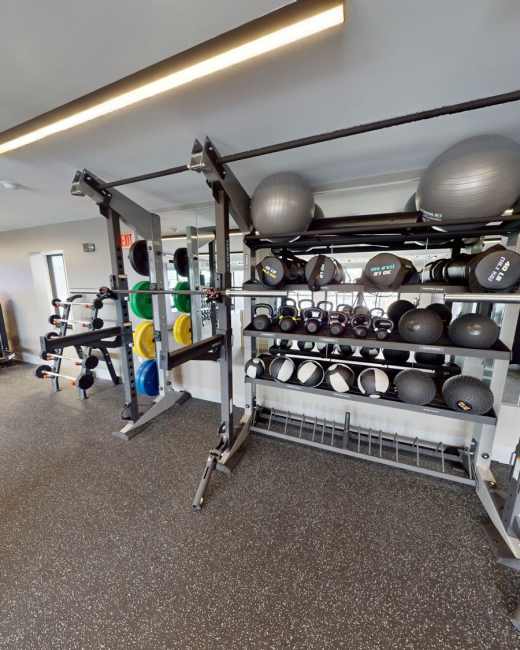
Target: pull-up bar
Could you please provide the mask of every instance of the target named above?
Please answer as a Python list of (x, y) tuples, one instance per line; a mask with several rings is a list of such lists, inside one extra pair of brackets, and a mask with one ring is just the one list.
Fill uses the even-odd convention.
[[(520, 101), (520, 89), (508, 93), (504, 93), (459, 103), (376, 121), (279, 143), (232, 154), (221, 157), (221, 163), (226, 164), (312, 145), (361, 134), (385, 129), (406, 124), (490, 107), (513, 102)], [(157, 178), (179, 174), (190, 170), (190, 166), (186, 164), (138, 176), (130, 177), (102, 184), (101, 189), (106, 189), (140, 182)]]

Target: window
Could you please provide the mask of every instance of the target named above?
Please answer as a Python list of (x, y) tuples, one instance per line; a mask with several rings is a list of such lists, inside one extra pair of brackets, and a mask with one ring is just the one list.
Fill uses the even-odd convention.
[(47, 255), (47, 263), (48, 265), (50, 282), (51, 286), (52, 298), (58, 298), (65, 301), (69, 295), (63, 254), (59, 253), (60, 254), (53, 254)]

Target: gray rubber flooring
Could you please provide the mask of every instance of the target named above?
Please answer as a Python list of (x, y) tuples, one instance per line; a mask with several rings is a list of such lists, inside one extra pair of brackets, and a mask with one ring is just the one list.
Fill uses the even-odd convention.
[(495, 649), (520, 647), (508, 617), (520, 599), (519, 578), (496, 563), (484, 527), (483, 511), (471, 489), (255, 436), (231, 479), (218, 475), (212, 483), (205, 510), (200, 514), (191, 513), (191, 501), (219, 419), (216, 405), (194, 400), (157, 421), (129, 444), (110, 436), (119, 424), (119, 390), (100, 384), (87, 402), (79, 402), (71, 389), (54, 396), (46, 383), (32, 378), (31, 368), (13, 367), (0, 370), (0, 647), (12, 649), (268, 649)]

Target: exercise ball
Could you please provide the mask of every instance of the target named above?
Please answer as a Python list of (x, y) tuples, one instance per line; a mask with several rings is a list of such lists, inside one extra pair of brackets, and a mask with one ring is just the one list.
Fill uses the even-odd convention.
[(355, 381), (355, 375), (353, 370), (347, 365), (333, 364), (326, 370), (326, 381), (331, 388), (336, 392), (343, 393), (349, 392)]
[(270, 364), (269, 369), (269, 373), (274, 380), (283, 383), (289, 382), (295, 372), (295, 365), (293, 360), (289, 357), (276, 357)]
[(253, 379), (257, 378), (261, 378), (265, 373), (266, 369), (265, 364), (263, 360), (259, 358), (251, 358), (246, 364), (245, 369), (245, 373), (247, 377)]
[(390, 318), (393, 322), (395, 327), (397, 327), (400, 319), (403, 314), (410, 310), (415, 308), (414, 304), (407, 300), (397, 300), (390, 304), (387, 311), (388, 318)]
[(429, 365), (436, 366), (442, 366), (445, 361), (445, 355), (440, 353), (415, 352), (415, 362), (419, 364)]
[(474, 377), (466, 375), (458, 375), (448, 379), (444, 384), (442, 390), (443, 397), (446, 403), (452, 410), (483, 415), (489, 412), (493, 406), (494, 400), (493, 394), (489, 387), (482, 381)]
[(309, 360), (300, 364), (297, 371), (297, 378), (300, 384), (307, 386), (316, 387), (322, 383), (325, 374), (322, 366), (318, 362)]
[(452, 312), (450, 308), (446, 305), (442, 303), (432, 303), (425, 308), (431, 310), (438, 314), (441, 318), (443, 322), (445, 327), (447, 327), (451, 321), (452, 317)]
[(444, 330), (444, 325), (440, 316), (432, 310), (422, 309), (414, 309), (408, 311), (400, 318), (398, 326), (400, 336), (407, 342), (427, 345), (436, 343), (442, 335)]
[(483, 135), (466, 139), (447, 149), (432, 162), (421, 177), (416, 196), (417, 207), (425, 217), (448, 222), (452, 221), (479, 220), (498, 216), (511, 207), (520, 196), (520, 144), (509, 138), (498, 135)]
[(251, 202), (251, 215), (254, 226), (260, 235), (282, 235), (306, 231), (315, 215), (315, 205), (312, 190), (303, 178), (296, 173), (286, 172), (272, 175), (264, 179), (254, 191)]
[(382, 352), (384, 358), (388, 363), (397, 364), (407, 363), (411, 352), (407, 351), (390, 349), (383, 349)]
[(390, 381), (385, 371), (379, 368), (367, 368), (362, 371), (358, 377), (358, 387), (361, 392), (362, 393), (372, 398), (380, 398), (383, 394), (387, 392), (390, 386)]
[(416, 369), (405, 369), (397, 374), (394, 381), (398, 396), (401, 401), (411, 404), (424, 405), (428, 404), (435, 398), (437, 391), (435, 383), (431, 375)]
[(468, 313), (459, 317), (452, 322), (449, 327), (448, 334), (451, 341), (456, 345), (463, 347), (482, 349), (490, 348), (495, 344), (498, 339), (499, 333), (499, 327), (492, 319), (480, 314)]

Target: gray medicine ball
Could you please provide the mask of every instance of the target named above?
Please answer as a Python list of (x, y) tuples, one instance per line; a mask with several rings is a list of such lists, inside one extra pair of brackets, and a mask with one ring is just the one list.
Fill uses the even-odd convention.
[(264, 179), (258, 186), (252, 195), (251, 208), (252, 219), (255, 229), (262, 235), (284, 235), (290, 233), (299, 233), (307, 230), (315, 214), (315, 205), (312, 190), (305, 180), (297, 173), (285, 172), (272, 175)]
[(498, 135), (481, 135), (464, 140), (447, 149), (432, 162), (421, 177), (416, 196), (417, 207), (426, 218), (440, 219), (444, 222), (454, 221), (476, 220), (495, 217), (512, 207), (520, 195), (520, 144), (509, 138)]
[(390, 382), (388, 376), (384, 370), (377, 368), (367, 368), (360, 373), (358, 377), (358, 387), (361, 392), (362, 393), (372, 398), (379, 398), (389, 390), (390, 386)]
[(442, 335), (444, 330), (444, 324), (441, 318), (436, 312), (426, 309), (414, 309), (408, 311), (401, 316), (398, 326), (399, 333), (403, 340), (408, 342), (427, 345), (436, 343)]
[(431, 374), (414, 369), (407, 369), (398, 373), (394, 380), (394, 384), (397, 390), (398, 397), (402, 401), (410, 404), (423, 405), (429, 404), (435, 397), (437, 391), (436, 386)]
[(494, 400), (493, 394), (489, 387), (480, 380), (474, 377), (466, 375), (458, 375), (450, 378), (444, 383), (442, 390), (443, 397), (446, 403), (452, 410), (483, 415), (489, 412), (493, 406)]
[(266, 368), (264, 361), (260, 358), (252, 358), (246, 363), (245, 370), (246, 376), (252, 379), (260, 378), (265, 374)]
[(474, 313), (469, 313), (461, 316), (456, 319), (450, 324), (448, 332), (449, 337), (454, 344), (463, 347), (482, 349), (492, 348), (498, 339), (500, 330), (495, 321), (483, 315)]

